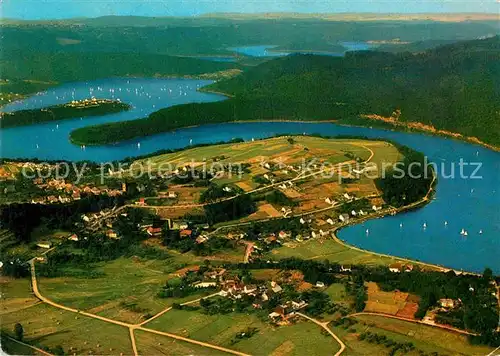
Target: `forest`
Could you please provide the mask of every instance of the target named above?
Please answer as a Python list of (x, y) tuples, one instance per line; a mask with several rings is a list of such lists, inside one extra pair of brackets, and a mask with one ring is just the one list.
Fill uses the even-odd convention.
[(0, 120), (0, 128), (6, 128), (30, 125), (54, 121), (91, 116), (98, 116), (110, 114), (128, 110), (130, 109), (130, 105), (124, 103), (112, 101), (106, 101), (90, 106), (79, 108), (72, 107), (66, 104), (53, 106), (42, 109), (22, 110), (3, 114)]
[[(71, 139), (74, 144), (102, 145), (158, 133), (186, 126), (236, 121), (265, 120), (302, 120), (327, 121), (334, 120), (348, 124), (352, 121), (359, 125), (361, 114), (374, 114), (389, 117), (396, 111), (401, 112), (397, 119), (402, 122), (417, 122), (471, 137), (476, 137), (490, 144), (500, 144), (500, 124), (499, 116), (500, 91), (499, 82), (494, 80), (500, 73), (500, 36), (481, 40), (469, 41), (443, 46), (419, 54), (403, 53), (394, 54), (378, 52), (348, 52), (345, 57), (336, 57), (305, 55), (293, 55), (269, 61), (248, 70), (234, 78), (217, 82), (204, 90), (228, 93), (232, 97), (222, 102), (180, 105), (160, 110), (146, 118), (118, 124), (111, 123), (77, 129), (71, 133)], [(364, 125), (373, 125), (370, 119)]]

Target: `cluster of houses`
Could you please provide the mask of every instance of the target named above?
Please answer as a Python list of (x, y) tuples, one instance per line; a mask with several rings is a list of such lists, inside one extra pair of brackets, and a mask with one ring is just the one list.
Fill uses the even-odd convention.
[(87, 194), (100, 195), (117, 196), (122, 195), (126, 190), (126, 186), (122, 187), (122, 190), (114, 189), (110, 189), (107, 187), (93, 187), (85, 185), (86, 186), (79, 187), (71, 183), (67, 183), (65, 180), (57, 179), (53, 179), (45, 181), (41, 178), (37, 178), (32, 181), (39, 189), (49, 192), (56, 191), (62, 192), (59, 194), (36, 198), (31, 201), (32, 204), (44, 204), (67, 203), (81, 199), (81, 193)]
[[(240, 280), (237, 276), (228, 276), (225, 269), (221, 268), (216, 268), (203, 274), (203, 280), (192, 284), (196, 288), (212, 288), (221, 287), (219, 295), (226, 298), (237, 300), (247, 296), (254, 298), (252, 305), (254, 309), (262, 309), (262, 303), (266, 302), (274, 296), (282, 293), (283, 289), (276, 281), (266, 282), (260, 285), (252, 284), (246, 284)], [(301, 300), (296, 301), (290, 300), (276, 307), (269, 315), (270, 320), (280, 324), (289, 322), (294, 317), (296, 312), (306, 307), (307, 303)], [(321, 286), (325, 287), (323, 283), (319, 282)]]
[(97, 99), (94, 97), (90, 98), (92, 99), (87, 99), (76, 101), (78, 100), (74, 100), (64, 106), (68, 107), (77, 108), (81, 108), (92, 107), (101, 104), (109, 103), (113, 103), (113, 101), (108, 99)]
[(396, 263), (389, 265), (389, 270), (394, 273), (409, 272), (413, 271), (413, 264), (407, 263), (406, 264), (402, 263)]

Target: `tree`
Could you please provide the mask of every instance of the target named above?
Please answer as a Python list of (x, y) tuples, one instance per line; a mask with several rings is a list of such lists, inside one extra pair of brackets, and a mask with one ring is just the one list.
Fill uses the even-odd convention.
[(489, 281), (493, 280), (493, 271), (489, 268), (485, 268), (484, 272), (483, 273), (483, 279), (489, 282)]
[(20, 323), (16, 323), (14, 327), (14, 333), (17, 339), (21, 341), (23, 340), (24, 330), (21, 324)]
[(63, 347), (60, 345), (59, 345), (55, 347), (53, 351), (55, 355), (59, 356), (63, 356), (65, 355)]

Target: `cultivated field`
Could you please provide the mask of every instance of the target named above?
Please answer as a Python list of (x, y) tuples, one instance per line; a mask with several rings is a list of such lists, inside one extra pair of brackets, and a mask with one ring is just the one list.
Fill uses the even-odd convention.
[[(206, 315), (196, 311), (185, 311), (173, 310), (146, 325), (150, 328), (173, 333), (199, 340), (257, 355), (318, 355), (334, 354), (340, 347), (332, 337), (323, 335), (320, 328), (311, 322), (302, 321), (290, 326), (274, 327), (253, 315), (234, 313), (226, 315)], [(249, 327), (258, 327), (258, 333), (250, 338), (242, 340), (232, 345), (230, 340), (238, 333)]]
[(168, 299), (158, 298), (157, 294), (168, 279), (175, 278), (173, 273), (186, 263), (194, 262), (189, 255), (179, 255), (174, 258), (160, 261), (150, 260), (145, 261), (135, 258), (121, 258), (97, 267), (96, 271), (104, 274), (96, 278), (81, 278), (71, 277), (49, 278), (38, 278), (41, 293), (50, 299), (60, 304), (106, 317), (131, 323), (141, 322), (146, 314), (154, 314), (177, 302), (183, 302), (189, 300), (196, 299), (196, 295), (184, 299), (166, 298)]
[(322, 240), (313, 239), (300, 243), (291, 243), (286, 246), (280, 247), (271, 251), (267, 256), (279, 259), (294, 257), (305, 259), (316, 259), (322, 261), (326, 259), (335, 262), (346, 264), (386, 265), (397, 262), (397, 258), (384, 257), (354, 250), (342, 245), (331, 239)]
[(366, 283), (368, 298), (365, 309), (366, 312), (371, 312), (382, 313), (412, 319), (418, 308), (419, 297), (411, 294), (397, 291), (389, 292), (381, 291), (376, 283), (372, 282)]
[[(466, 336), (453, 332), (440, 329), (430, 326), (383, 317), (367, 315), (355, 316), (359, 323), (354, 326), (356, 332), (352, 333), (340, 327), (332, 327), (333, 331), (338, 334), (347, 345), (346, 355), (371, 355), (386, 354), (389, 350), (384, 347), (364, 341), (358, 340), (359, 333), (366, 331), (383, 335), (397, 342), (412, 342), (416, 348), (428, 353), (436, 352), (441, 355), (487, 355), (494, 349), (483, 346), (474, 346), (469, 343)], [(413, 354), (418, 355), (415, 351)]]

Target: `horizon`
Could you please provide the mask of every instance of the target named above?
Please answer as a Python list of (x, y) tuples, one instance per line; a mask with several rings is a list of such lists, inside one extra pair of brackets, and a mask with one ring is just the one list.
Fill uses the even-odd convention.
[[(134, 0), (127, 1), (109, 0), (92, 1), (56, 0), (4, 0), (0, 2), (0, 18), (18, 20), (59, 20), (85, 18), (94, 18), (110, 16), (169, 17), (194, 18), (209, 15), (239, 15), (282, 14), (325, 15), (360, 14), (386, 15), (463, 14), (498, 14), (500, 7), (500, 0), (465, 1), (461, 0), (430, 0), (419, 2), (411, 0), (402, 0), (397, 2), (389, 0), (378, 1), (362, 0), (353, 2), (316, 0), (309, 1), (303, 0), (274, 1), (250, 0), (243, 2), (232, 0), (171, 0), (167, 2)], [(386, 12), (389, 7), (392, 12)]]

